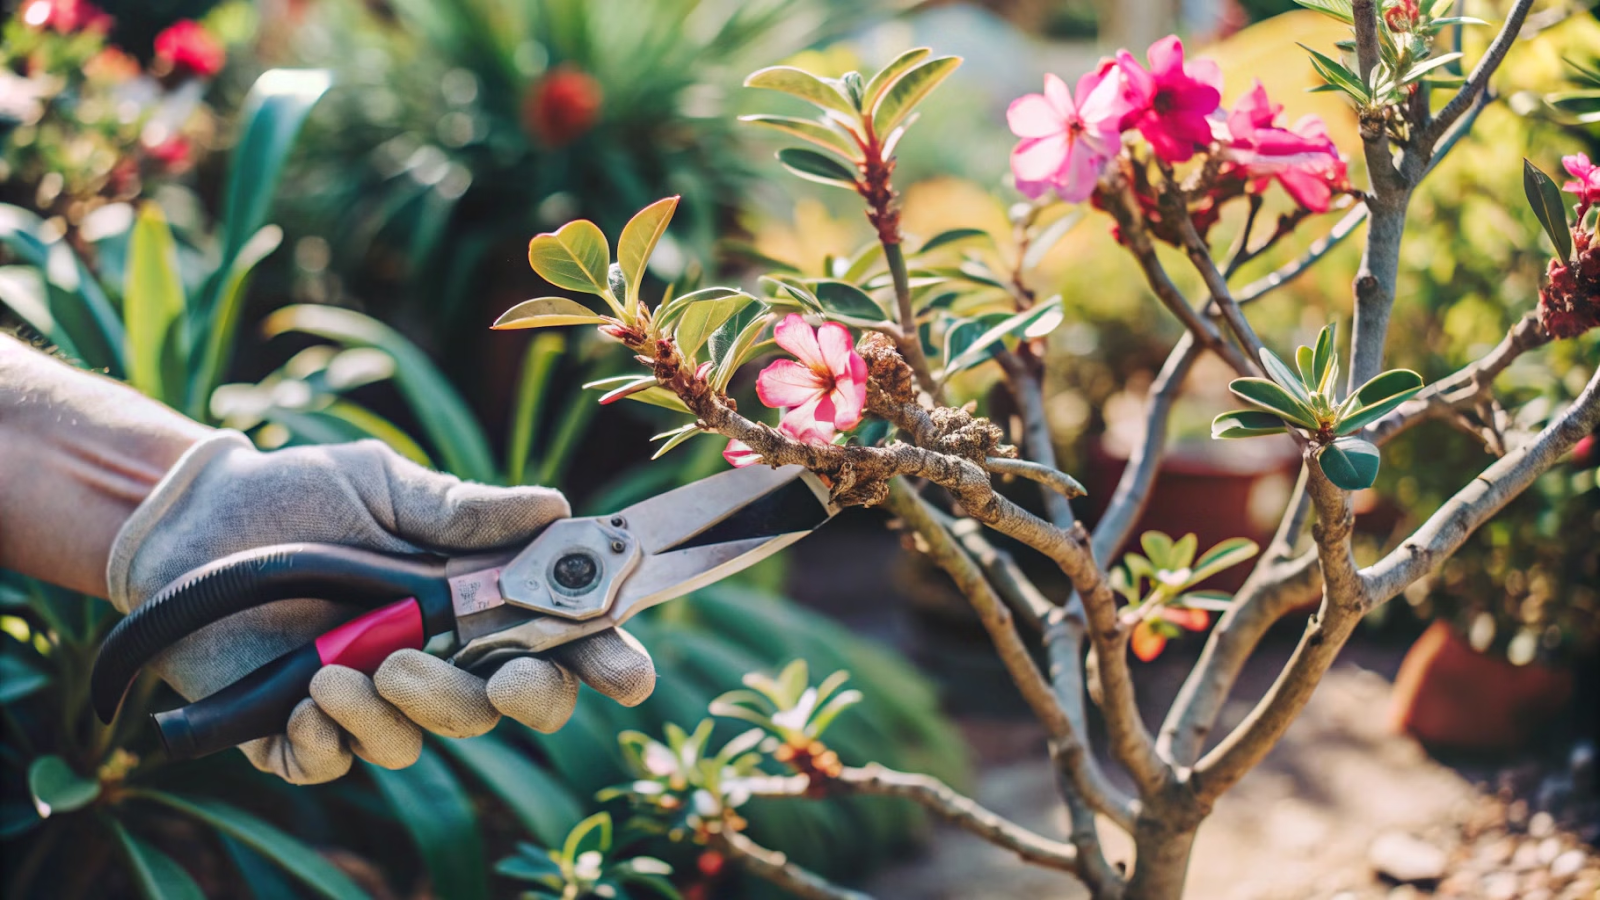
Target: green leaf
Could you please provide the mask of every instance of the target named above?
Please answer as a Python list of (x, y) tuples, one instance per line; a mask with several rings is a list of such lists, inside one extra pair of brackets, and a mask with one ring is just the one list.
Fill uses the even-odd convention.
[(1370, 487), (1374, 482), (1379, 469), (1380, 459), (1378, 448), (1365, 440), (1353, 437), (1341, 437), (1322, 448), (1317, 457), (1323, 472), (1334, 485), (1346, 491), (1355, 491)]
[(1232, 538), (1222, 541), (1209, 549), (1193, 564), (1190, 584), (1198, 583), (1219, 572), (1253, 558), (1259, 551), (1259, 547), (1254, 541), (1244, 538)]
[(1173, 570), (1179, 570), (1189, 567), (1194, 560), (1198, 539), (1194, 533), (1188, 533), (1173, 544), (1173, 548), (1168, 560), (1168, 567)]
[(617, 254), (619, 264), (627, 283), (625, 302), (627, 311), (632, 314), (639, 302), (641, 285), (652, 253), (671, 220), (680, 198), (673, 196), (655, 202), (635, 215), (625, 226), (619, 239)]
[(1288, 426), (1281, 417), (1271, 413), (1249, 410), (1242, 410), (1222, 413), (1213, 420), (1211, 434), (1213, 439), (1236, 439), (1284, 433)]
[(1333, 322), (1325, 326), (1319, 333), (1314, 353), (1316, 390), (1326, 395), (1331, 394), (1332, 383), (1336, 377), (1337, 363), (1335, 346), (1337, 323)]
[(159, 400), (168, 400), (167, 387), (163, 382), (162, 360), (169, 342), (176, 340), (174, 325), (184, 313), (186, 303), (175, 242), (161, 209), (153, 200), (141, 205), (130, 236), (124, 292), (124, 313), (127, 335), (127, 356), (130, 383), (143, 393)]
[(1292, 370), (1275, 354), (1263, 346), (1259, 351), (1259, 356), (1265, 370), (1270, 377), (1303, 404), (1309, 404), (1310, 396), (1298, 375)]
[(39, 671), (8, 649), (0, 652), (0, 705), (9, 705), (16, 702), (49, 684), (51, 679), (47, 674)]
[(678, 446), (701, 434), (713, 434), (700, 429), (697, 424), (691, 422), (677, 429), (652, 436), (650, 440), (654, 441), (665, 439), (662, 445), (649, 457), (653, 461), (660, 458)]
[(332, 74), (326, 70), (272, 69), (259, 76), (247, 95), (240, 113), (243, 128), (231, 154), (223, 200), (220, 232), (223, 264), (229, 266), (245, 245), (266, 223), (284, 164), (306, 116), (332, 84)]
[(875, 134), (884, 139), (920, 102), (961, 65), (961, 57), (945, 56), (924, 61), (905, 72), (884, 94), (874, 110), (872, 121)]
[(850, 689), (838, 693), (824, 704), (813, 714), (806, 730), (811, 736), (820, 738), (839, 715), (847, 709), (860, 703), (866, 698), (860, 690)]
[(564, 883), (563, 873), (560, 865), (551, 851), (526, 843), (520, 843), (516, 855), (500, 860), (495, 866), (496, 873), (511, 878), (545, 884), (558, 888)]
[(274, 224), (262, 227), (240, 247), (220, 281), (215, 301), (211, 304), (202, 353), (190, 382), (188, 407), (192, 416), (203, 410), (231, 358), (246, 289), (255, 266), (279, 247), (283, 236), (282, 229)]
[(490, 327), (495, 330), (508, 330), (604, 323), (606, 319), (581, 304), (567, 298), (555, 297), (542, 297), (521, 302), (501, 315)]
[(979, 362), (988, 356), (990, 347), (1006, 336), (1016, 334), (1026, 338), (1043, 337), (1059, 325), (1064, 316), (1060, 297), (1054, 297), (1033, 307), (1008, 317), (978, 337), (957, 357), (946, 361), (944, 371), (945, 377)]
[(507, 483), (514, 485), (523, 484), (536, 443), (535, 434), (541, 420), (546, 397), (551, 393), (550, 374), (559, 358), (566, 352), (566, 337), (558, 332), (543, 332), (532, 340), (525, 351), (520, 369), (513, 419), (508, 438), (506, 457)]
[(750, 356), (769, 320), (767, 315), (769, 308), (763, 303), (758, 302), (746, 306), (727, 320), (712, 333), (707, 342), (708, 352), (715, 364), (711, 383), (716, 390), (724, 390), (736, 371)]
[(655, 325), (664, 332), (670, 331), (670, 327), (690, 304), (701, 302), (705, 300), (725, 298), (745, 293), (737, 289), (719, 286), (711, 286), (675, 296), (660, 306), (653, 317)]
[(853, 160), (860, 156), (860, 151), (851, 138), (829, 124), (831, 120), (818, 121), (785, 116), (769, 115), (747, 115), (739, 117), (739, 121), (771, 127)]
[(1371, 94), (1367, 86), (1356, 74), (1337, 61), (1301, 43), (1301, 47), (1311, 54), (1311, 60), (1314, 67), (1328, 82), (1364, 104), (1370, 101)]
[(47, 818), (53, 814), (68, 812), (83, 808), (100, 796), (101, 786), (98, 779), (79, 775), (61, 756), (45, 755), (34, 759), (28, 769), (28, 784), (34, 805), (41, 818)]
[(1298, 5), (1321, 13), (1336, 19), (1346, 24), (1354, 24), (1353, 8), (1351, 0), (1294, 0)]
[(58, 321), (49, 298), (49, 293), (41, 271), (29, 266), (0, 266), (0, 302), (6, 305), (20, 318), (68, 357), (83, 359), (83, 354), (76, 346), (65, 323)]
[(818, 152), (801, 148), (787, 148), (777, 152), (777, 157), (781, 164), (793, 174), (810, 181), (855, 190), (857, 181), (856, 173), (842, 163), (833, 158)]
[(123, 825), (106, 815), (102, 820), (120, 846), (126, 859), (131, 879), (144, 900), (204, 900), (205, 895), (190, 875), (171, 857), (130, 833)]
[(884, 321), (886, 312), (866, 292), (852, 284), (834, 280), (821, 280), (814, 284), (813, 291), (824, 312), (832, 317), (858, 324), (872, 324)]
[(436, 743), (489, 789), (490, 795), (508, 808), (527, 832), (546, 846), (555, 846), (582, 816), (583, 806), (566, 785), (493, 732), (479, 737), (455, 740), (442, 740)]
[(1280, 416), (1289, 421), (1307, 428), (1314, 429), (1318, 427), (1313, 412), (1286, 389), (1274, 382), (1263, 378), (1247, 377), (1235, 379), (1229, 383), (1229, 390), (1243, 400)]
[[(1479, 18), (1467, 16), (1447, 17), (1433, 19), (1429, 24), (1430, 31), (1436, 31), (1446, 27), (1459, 25), (1464, 26), (1486, 26), (1491, 24), (1487, 21)], [(1452, 4), (1454, 0), (1449, 0)]]
[(427, 868), (432, 889), (440, 896), (468, 900), (488, 897), (487, 866), (472, 800), (454, 774), (428, 743), (424, 743), (418, 762), (404, 770), (395, 771), (368, 764), (366, 768), (398, 819), (411, 837), (415, 849)]
[(1553, 243), (1563, 264), (1570, 264), (1572, 245), (1566, 210), (1560, 190), (1551, 178), (1525, 158), (1524, 163), (1524, 186), (1526, 197), (1536, 217)]
[(1416, 394), (1423, 386), (1423, 380), (1420, 375), (1409, 370), (1397, 369), (1382, 373), (1367, 382), (1343, 406), (1336, 432), (1341, 435), (1351, 434), (1380, 418)]
[(1301, 383), (1308, 391), (1317, 389), (1317, 383), (1315, 361), (1315, 351), (1310, 347), (1301, 345), (1296, 350), (1296, 364)]
[(316, 894), (335, 900), (366, 900), (367, 895), (339, 869), (310, 847), (253, 815), (223, 802), (140, 788), (127, 790), (125, 796), (150, 801), (166, 806), (231, 836), (273, 862), (301, 881)]
[(1459, 53), (1448, 53), (1440, 56), (1431, 58), (1418, 63), (1409, 69), (1401, 78), (1399, 83), (1403, 85), (1419, 79), (1428, 72), (1462, 58), (1463, 54)]
[(604, 235), (595, 224), (587, 220), (578, 220), (568, 223), (552, 233), (541, 233), (530, 240), (528, 251), (529, 262), (534, 271), (547, 281), (561, 288), (600, 295), (618, 312), (622, 312), (619, 303), (611, 294), (607, 273), (610, 262), (609, 246)]
[(748, 76), (743, 85), (749, 87), (779, 91), (798, 97), (826, 110), (840, 112), (853, 119), (858, 116), (858, 112), (846, 97), (836, 88), (816, 76), (797, 68), (785, 66), (776, 66), (762, 69)]
[(1174, 605), (1217, 612), (1226, 612), (1232, 607), (1233, 595), (1223, 591), (1195, 591), (1184, 593), (1175, 599)]
[(1173, 542), (1169, 535), (1159, 531), (1147, 531), (1140, 536), (1140, 543), (1150, 563), (1157, 569), (1170, 569), (1169, 560), (1173, 547)]
[(949, 320), (945, 328), (944, 338), (943, 359), (950, 360), (959, 358), (985, 330), (985, 322), (977, 319)]
[(783, 709), (793, 708), (802, 696), (809, 681), (808, 663), (802, 658), (797, 658), (785, 665), (776, 678), (777, 699)]
[(938, 248), (959, 242), (981, 239), (990, 240), (990, 234), (984, 229), (967, 227), (951, 229), (940, 233), (931, 238), (916, 251), (916, 256)]
[(394, 381), (450, 473), (471, 481), (492, 482), (496, 480), (495, 466), (485, 436), (472, 411), (450, 383), (421, 350), (389, 326), (356, 311), (323, 305), (304, 304), (285, 307), (268, 316), (262, 328), (268, 337), (292, 331), (308, 333), (349, 346), (378, 348), (393, 357), (396, 363)]
[(680, 353), (688, 360), (695, 360), (698, 352), (712, 333), (754, 299), (747, 294), (737, 293), (730, 296), (714, 299), (701, 300), (688, 306), (678, 318), (674, 336)]
[(581, 854), (590, 850), (596, 850), (604, 854), (612, 846), (612, 822), (609, 812), (600, 812), (592, 815), (577, 824), (568, 834), (564, 842), (561, 856), (569, 866)]
[(913, 67), (931, 55), (931, 50), (925, 46), (905, 51), (877, 72), (866, 85), (863, 92), (863, 111), (869, 115), (874, 113), (883, 95)]

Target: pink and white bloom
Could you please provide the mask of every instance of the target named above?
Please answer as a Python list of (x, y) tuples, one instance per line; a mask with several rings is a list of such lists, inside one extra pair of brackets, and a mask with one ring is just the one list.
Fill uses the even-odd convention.
[[(795, 356), (796, 360), (777, 360), (758, 374), (757, 395), (766, 406), (786, 409), (778, 430), (806, 443), (830, 443), (838, 431), (854, 427), (861, 419), (866, 393), (867, 367), (863, 358), (854, 351), (854, 341), (848, 329), (835, 323), (827, 323), (814, 330), (799, 315), (790, 314), (774, 328), (775, 343)], [(759, 460), (759, 456), (744, 443), (731, 440), (723, 455), (730, 464), (743, 467)]]
[(1587, 207), (1600, 202), (1600, 165), (1594, 165), (1586, 154), (1581, 153), (1561, 158), (1564, 167), (1574, 180), (1563, 183), (1562, 190), (1578, 195), (1581, 206)]
[(1114, 65), (1122, 73), (1129, 110), (1120, 121), (1121, 128), (1137, 128), (1161, 159), (1173, 163), (1190, 160), (1198, 148), (1211, 143), (1212, 131), (1207, 119), (1220, 105), (1222, 78), (1219, 67), (1211, 60), (1196, 60), (1186, 64), (1181, 39), (1169, 35), (1152, 44), (1147, 53), (1149, 68), (1145, 68), (1126, 50), (1119, 50)]
[(1117, 72), (1103, 70), (1084, 74), (1077, 83), (1075, 94), (1055, 74), (1045, 74), (1044, 94), (1028, 94), (1013, 101), (1007, 111), (1008, 125), (1021, 140), (1011, 154), (1011, 166), (1018, 191), (1033, 199), (1053, 188), (1066, 202), (1081, 202), (1091, 195), (1100, 176), (1120, 148), (1120, 122), (1129, 109), (1122, 97), (1121, 77)]
[(1210, 615), (1204, 610), (1182, 607), (1161, 607), (1152, 618), (1143, 619), (1134, 629), (1130, 639), (1130, 646), (1135, 656), (1145, 662), (1151, 661), (1161, 654), (1169, 639), (1155, 622), (1155, 618), (1191, 631), (1202, 631), (1209, 625)]
[(1327, 212), (1335, 191), (1348, 188), (1346, 164), (1326, 132), (1322, 119), (1307, 115), (1288, 130), (1275, 124), (1283, 106), (1271, 102), (1259, 79), (1252, 90), (1241, 98), (1224, 123), (1215, 123), (1216, 138), (1224, 145), (1227, 157), (1238, 163), (1253, 181), (1251, 191), (1258, 193), (1265, 189), (1270, 179), (1276, 179), (1298, 204), (1314, 213)]

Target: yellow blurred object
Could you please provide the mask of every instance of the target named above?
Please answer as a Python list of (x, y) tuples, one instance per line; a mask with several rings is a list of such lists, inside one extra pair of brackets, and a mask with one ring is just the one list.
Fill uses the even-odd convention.
[(792, 223), (774, 219), (764, 220), (755, 230), (754, 245), (764, 255), (796, 266), (807, 276), (824, 277), (823, 262), (826, 256), (848, 257), (872, 235), (864, 216), (834, 217), (824, 203), (812, 197), (803, 196), (795, 201)]
[(1320, 116), (1327, 125), (1329, 135), (1347, 157), (1359, 157), (1360, 136), (1353, 106), (1340, 94), (1332, 92), (1310, 93), (1306, 90), (1322, 83), (1298, 42), (1335, 57), (1338, 53), (1335, 42), (1351, 38), (1350, 27), (1322, 14), (1307, 10), (1298, 10), (1273, 17), (1242, 30), (1220, 42), (1197, 50), (1194, 55), (1216, 60), (1224, 75), (1223, 104), (1228, 108), (1260, 79), (1272, 100), (1284, 106), (1284, 122), (1291, 124), (1308, 113)]

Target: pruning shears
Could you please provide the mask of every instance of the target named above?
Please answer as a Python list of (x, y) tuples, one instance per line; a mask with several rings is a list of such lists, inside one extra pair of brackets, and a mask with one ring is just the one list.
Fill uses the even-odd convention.
[(826, 485), (799, 465), (774, 468), (758, 465), (720, 473), (634, 504), (611, 515), (557, 520), (526, 545), (471, 556), (397, 555), (331, 544), (303, 543), (261, 547), (216, 560), (176, 579), (119, 623), (104, 642), (91, 675), (91, 695), (97, 714), (109, 724), (133, 679), (150, 660), (187, 635), (240, 611), (283, 599), (319, 598), (366, 607), (368, 612), (275, 659), (208, 696), (153, 717), (169, 754), (176, 759), (194, 758), (282, 731), (294, 706), (307, 696), (310, 682), (321, 666), (339, 664), (372, 674), (390, 654), (405, 648), (422, 649), (433, 637), (452, 635), (450, 663), (485, 674), (510, 658), (548, 649), (623, 623), (641, 611), (736, 573), (810, 534), (838, 512)]

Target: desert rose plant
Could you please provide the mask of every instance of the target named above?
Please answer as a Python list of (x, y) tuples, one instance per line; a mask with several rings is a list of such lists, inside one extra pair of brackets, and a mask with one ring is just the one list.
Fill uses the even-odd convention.
[[(1488, 24), (1450, 15), (1453, 1), (1302, 0), (1352, 27), (1352, 40), (1309, 53), (1328, 90), (1347, 95), (1358, 116), (1368, 184), (1351, 184), (1345, 155), (1314, 117), (1290, 123), (1259, 83), (1224, 110), (1218, 68), (1166, 37), (1140, 58), (1124, 50), (1071, 82), (1055, 76), (1009, 107), (1014, 187), (1031, 201), (1014, 207), (1015, 244), (995, 254), (954, 256), (990, 236), (962, 228), (907, 246), (891, 181), (896, 151), (920, 104), (961, 62), (912, 49), (875, 74), (826, 79), (789, 66), (756, 71), (746, 84), (808, 101), (815, 117), (748, 116), (808, 144), (777, 154), (796, 176), (860, 195), (877, 240), (850, 258), (830, 259), (821, 279), (779, 272), (740, 287), (673, 288), (657, 299), (642, 295), (647, 262), (678, 201), (670, 197), (645, 209), (620, 233), (614, 262), (606, 236), (586, 220), (532, 238), (529, 262), (552, 285), (600, 298), (602, 310), (557, 296), (527, 301), (504, 314), (497, 329), (591, 324), (632, 351), (644, 371), (601, 383), (602, 403), (637, 400), (684, 412), (683, 426), (660, 435), (662, 453), (698, 435), (720, 435), (731, 465), (801, 465), (825, 478), (840, 504), (882, 505), (970, 600), (1021, 695), (1045, 728), (1071, 826), (1066, 842), (1027, 831), (924, 775), (843, 765), (821, 739), (830, 721), (858, 699), (838, 673), (813, 687), (802, 665), (717, 700), (710, 712), (755, 726), (722, 748), (708, 747), (710, 728), (623, 737), (639, 780), (618, 789), (659, 832), (704, 846), (702, 873), (729, 861), (805, 897), (855, 897), (751, 841), (736, 808), (750, 797), (851, 793), (904, 796), (1031, 863), (1074, 873), (1097, 898), (1169, 898), (1181, 895), (1193, 838), (1218, 797), (1248, 773), (1285, 733), (1362, 617), (1430, 573), (1600, 422), (1600, 374), (1539, 432), (1516, 432), (1497, 411), (1493, 382), (1518, 356), (1600, 322), (1600, 258), (1593, 242), (1600, 175), (1585, 157), (1567, 158), (1564, 189), (1529, 163), (1526, 191), (1557, 252), (1533, 307), (1487, 355), (1429, 386), (1415, 372), (1382, 367), (1409, 196), (1493, 99), (1487, 83), (1524, 26), (1531, 0), (1519, 0), (1469, 72), (1451, 46), (1463, 28)], [(1055, 464), (1041, 391), (1042, 339), (1063, 320), (1061, 299), (1034, 293), (1031, 251), (1061, 238), (1061, 206), (1084, 201), (1103, 212), (1155, 295), (1186, 329), (1152, 386), (1145, 432), (1093, 533), (1076, 520), (1070, 501), (1085, 489)], [(1302, 450), (1301, 476), (1269, 547), (1234, 539), (1201, 551), (1193, 537), (1146, 532), (1119, 566), (1110, 565), (1144, 506), (1164, 450), (1168, 416), (1180, 384), (1201, 354), (1216, 354), (1237, 376), (1228, 387), (1248, 407), (1215, 419), (1218, 440), (1287, 434)], [(1372, 566), (1355, 563), (1352, 494), (1373, 484), (1384, 442), (1428, 418), (1456, 422), (1483, 439), (1497, 459)], [(1277, 354), (1257, 337), (1245, 309), (1312, 266), (1364, 222), (1367, 228), (1349, 328), (1328, 324), (1311, 344)], [(1271, 688), (1239, 725), (1208, 748), (1208, 737), (1241, 668), (1271, 623), (1314, 602), (1301, 642)], [(1204, 631), (1219, 613), (1199, 660), (1156, 735), (1139, 718), (1130, 668), (1186, 632)], [(1019, 412), (1015, 434), (946, 398), (953, 375), (995, 364)], [(1246, 287), (1231, 283), (1240, 265), (1327, 213), (1340, 215), (1302, 257)], [(987, 535), (1001, 533), (1057, 564), (1073, 590), (1047, 597)], [(1087, 745), (1086, 702), (1100, 707), (1112, 757), (1135, 785), (1132, 795), (1115, 786)], [(727, 389), (740, 367), (778, 353), (755, 377), (756, 395), (774, 416), (739, 409)], [(1155, 250), (1159, 241), (1176, 247), (1206, 287), (1200, 298), (1183, 297)], [(1125, 867), (1109, 864), (1097, 839), (1096, 816), (1131, 834), (1137, 858)], [(1245, 225), (1230, 251), (1216, 255), (1207, 237), (1227, 204), (1243, 204)], [(1016, 477), (1038, 482), (1045, 515), (1034, 515), (996, 489)], [(1234, 595), (1199, 589), (1212, 574), (1254, 560), (1254, 570)], [(1282, 190), (1294, 204), (1270, 231), (1255, 228), (1265, 195)], [(568, 865), (555, 855), (538, 865), (544, 887), (559, 894)], [(1051, 661), (1047, 674), (1029, 654), (1022, 629), (1037, 629)]]

